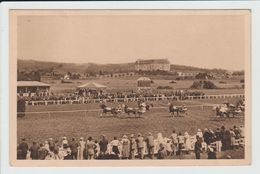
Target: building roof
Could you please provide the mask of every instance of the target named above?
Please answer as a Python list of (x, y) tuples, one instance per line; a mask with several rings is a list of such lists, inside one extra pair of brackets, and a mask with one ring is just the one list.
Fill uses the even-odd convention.
[(91, 82), (78, 86), (77, 87), (77, 88), (81, 88), (92, 89), (96, 89), (107, 88), (107, 86), (97, 83), (93, 82)]
[(50, 87), (50, 85), (42, 82), (36, 81), (17, 81), (17, 87), (45, 87), (43, 86), (47, 87)]
[(169, 60), (167, 59), (148, 59), (146, 60), (142, 59), (138, 59), (136, 62), (136, 64), (170, 64)]
[(141, 77), (136, 80), (138, 81), (151, 81), (151, 79), (147, 77)]

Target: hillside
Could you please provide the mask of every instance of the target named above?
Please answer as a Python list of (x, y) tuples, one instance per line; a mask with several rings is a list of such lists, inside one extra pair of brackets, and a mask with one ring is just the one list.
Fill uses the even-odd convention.
[(127, 72), (134, 71), (134, 63), (114, 64), (104, 64), (87, 63), (83, 64), (69, 63), (46, 62), (42, 61), (26, 60), (18, 60), (18, 71), (23, 71), (27, 72), (34, 71), (39, 71), (43, 73), (45, 72), (49, 72), (49, 73), (53, 71), (57, 72), (61, 74), (64, 74), (68, 72), (75, 73), (99, 73), (100, 71), (105, 72)]
[[(42, 61), (28, 60), (18, 60), (18, 71), (20, 72), (24, 72), (39, 71), (41, 75), (42, 74), (54, 72), (62, 74), (64, 74), (68, 72), (75, 73), (82, 73), (80, 74), (89, 73), (94, 73), (96, 74), (101, 72), (104, 73), (111, 73), (126, 72), (130, 72), (135, 71), (134, 63), (112, 64), (103, 64), (87, 63), (83, 64), (69, 63), (46, 62)], [(226, 70), (218, 69), (204, 69), (190, 66), (178, 65), (171, 65), (171, 70), (176, 71), (194, 71), (215, 72), (222, 73)]]

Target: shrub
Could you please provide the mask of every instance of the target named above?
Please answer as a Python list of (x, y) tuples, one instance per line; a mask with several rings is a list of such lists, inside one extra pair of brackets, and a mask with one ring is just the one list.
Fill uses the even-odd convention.
[(195, 89), (216, 89), (217, 87), (213, 82), (209, 81), (194, 81), (194, 82), (191, 86), (190, 88)]

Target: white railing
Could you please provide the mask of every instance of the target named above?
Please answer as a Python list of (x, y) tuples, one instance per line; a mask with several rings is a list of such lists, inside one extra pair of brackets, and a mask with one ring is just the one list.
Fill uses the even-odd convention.
[[(102, 99), (85, 99), (85, 98), (73, 100), (65, 100), (67, 99), (61, 100), (55, 100), (35, 101), (26, 101), (26, 105), (39, 105), (62, 104), (80, 104), (95, 103), (99, 103), (100, 101), (109, 102), (116, 102), (114, 103), (121, 102), (135, 102), (139, 100), (139, 98), (134, 98), (136, 97), (132, 98), (122, 98)], [(222, 99), (238, 97), (239, 98), (243, 98), (246, 96), (243, 94), (222, 94), (220, 95), (211, 95), (191, 96), (184, 96), (184, 98), (183, 100), (210, 99)], [(179, 96), (164, 96), (160, 97), (143, 97), (141, 98), (145, 101), (150, 101), (169, 100), (180, 100)]]

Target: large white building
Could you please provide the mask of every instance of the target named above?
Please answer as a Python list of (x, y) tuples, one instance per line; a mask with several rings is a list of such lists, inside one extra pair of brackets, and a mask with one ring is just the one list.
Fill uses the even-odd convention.
[(170, 71), (170, 63), (168, 59), (149, 59), (145, 60), (141, 59), (138, 59), (135, 64), (135, 70), (138, 71), (154, 71), (158, 70), (165, 71)]

